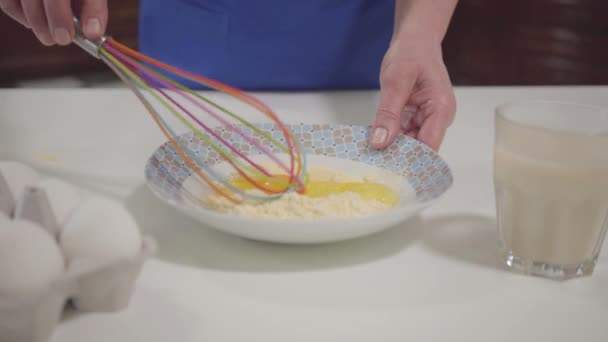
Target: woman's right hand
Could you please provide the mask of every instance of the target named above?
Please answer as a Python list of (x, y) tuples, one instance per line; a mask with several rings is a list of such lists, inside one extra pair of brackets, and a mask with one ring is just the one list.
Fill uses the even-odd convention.
[(75, 34), (73, 19), (75, 12), (80, 19), (84, 34), (91, 39), (101, 38), (106, 29), (108, 15), (107, 0), (80, 0), (74, 1), (75, 8), (72, 8), (72, 0), (0, 0), (0, 9), (12, 18), (34, 32), (36, 36), (44, 45), (49, 46), (56, 44), (61, 45), (67, 45), (71, 43)]

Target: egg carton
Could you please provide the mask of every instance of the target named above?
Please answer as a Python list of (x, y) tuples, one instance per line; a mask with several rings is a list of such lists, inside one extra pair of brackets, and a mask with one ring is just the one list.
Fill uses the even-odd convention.
[[(5, 293), (0, 286), (0, 342), (43, 342), (49, 340), (57, 326), (62, 320), (65, 311), (70, 305), (75, 312), (90, 313), (108, 313), (121, 311), (128, 306), (143, 265), (155, 252), (157, 248), (155, 241), (150, 237), (142, 235), (139, 253), (134, 257), (116, 259), (112, 261), (102, 261), (92, 258), (76, 258), (70, 260), (64, 256), (65, 264), (63, 272), (49, 283), (41, 284), (36, 291), (25, 293)], [(34, 225), (50, 235), (59, 246), (61, 228), (45, 190), (34, 186), (25, 186), (20, 200), (16, 201), (7, 181), (0, 170), (0, 232), (11, 224), (19, 221)]]

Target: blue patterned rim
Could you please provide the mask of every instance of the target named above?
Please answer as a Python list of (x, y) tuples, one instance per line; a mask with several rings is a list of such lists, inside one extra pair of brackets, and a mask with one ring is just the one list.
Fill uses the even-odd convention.
[[(406, 136), (401, 136), (385, 150), (377, 150), (370, 148), (368, 141), (371, 127), (350, 125), (308, 124), (286, 125), (299, 142), (304, 152), (310, 155), (320, 155), (361, 162), (390, 171), (405, 178), (415, 191), (417, 201), (423, 202), (435, 199), (445, 192), (453, 183), (452, 173), (444, 160), (430, 148), (414, 139)], [(171, 144), (167, 142), (158, 149), (149, 160), (145, 168), (145, 173), (148, 184), (163, 198), (174, 201), (181, 201), (182, 185), (192, 174), (192, 170), (187, 166)], [(191, 132), (178, 137), (180, 143), (201, 167), (208, 167), (223, 161), (222, 157)], [(260, 151), (231, 130), (217, 127), (216, 131), (243, 154), (253, 156), (261, 154)], [(272, 123), (254, 125), (279, 141), (284, 142), (282, 132)], [(238, 126), (244, 133), (259, 140), (261, 144), (276, 153), (280, 151), (266, 139), (259, 137), (249, 127)]]

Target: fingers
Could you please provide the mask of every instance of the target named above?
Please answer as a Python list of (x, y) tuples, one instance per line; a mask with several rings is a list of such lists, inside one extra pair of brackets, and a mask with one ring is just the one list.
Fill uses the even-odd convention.
[(16, 21), (27, 28), (31, 28), (30, 27), (24, 15), (20, 0), (0, 0), (0, 8), (3, 12)]
[(416, 79), (416, 75), (412, 72), (404, 72), (400, 73), (387, 73), (386, 76), (381, 77), (381, 96), (379, 105), (372, 131), (370, 141), (372, 148), (381, 149), (389, 145), (399, 133), (401, 129), (401, 114), (408, 100)]
[(98, 39), (105, 33), (108, 17), (108, 13), (107, 0), (83, 0), (80, 15), (80, 20), (82, 23), (82, 29), (85, 35), (90, 39)]
[(35, 1), (21, 0), (21, 4), (24, 14), (29, 26), (33, 31), (36, 36), (44, 45), (49, 46), (54, 44), (54, 39), (49, 30), (49, 27), (44, 7), (42, 1)]
[(422, 112), (417, 115), (415, 124), (421, 127), (416, 138), (427, 145), (436, 151), (438, 151), (443, 141), (447, 129), (453, 121), (456, 110), (456, 101), (452, 91), (450, 90), (438, 95), (431, 100), (427, 102), (426, 106), (422, 108)]
[[(45, 45), (49, 46), (55, 44), (66, 45), (71, 43), (74, 36), (72, 0), (0, 0), (0, 9), (13, 19), (26, 27), (31, 29), (39, 40)], [(81, 0), (81, 2), (76, 4), (81, 5), (80, 18), (83, 26), (82, 29), (86, 36), (91, 39), (98, 39), (103, 35), (106, 29), (108, 16), (107, 0)]]
[(66, 45), (72, 42), (73, 30), (71, 4), (71, 0), (0, 0), (0, 6), (4, 12), (17, 21), (28, 28), (31, 28), (38, 39), (45, 45), (49, 46), (55, 44)]
[(445, 118), (438, 115), (433, 115), (428, 117), (428, 118), (424, 123), (417, 134), (416, 138), (421, 142), (425, 144), (434, 150), (438, 151), (442, 143), (448, 126), (445, 121)]
[(404, 134), (405, 134), (411, 131), (413, 127), (413, 119), (416, 115), (418, 111), (418, 107), (413, 105), (406, 105), (403, 110), (402, 112), (400, 121), (401, 125), (401, 129)]
[(62, 45), (67, 45), (71, 43), (74, 35), (73, 13), (72, 12), (70, 0), (43, 0), (43, 2), (49, 26), (49, 30), (53, 37), (55, 43)]

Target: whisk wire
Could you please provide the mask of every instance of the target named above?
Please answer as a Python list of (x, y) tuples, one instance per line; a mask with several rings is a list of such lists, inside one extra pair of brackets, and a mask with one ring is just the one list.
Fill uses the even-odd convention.
[[(179, 155), (186, 161), (188, 166), (192, 169), (197, 170), (192, 161), (195, 157), (185, 144), (179, 140), (171, 128), (145, 97), (137, 87), (134, 82), (142, 87), (146, 88), (145, 80), (138, 76), (137, 72), (129, 69), (125, 66), (117, 62), (112, 55), (104, 54), (104, 56), (114, 63), (109, 65), (120, 78), (126, 81), (126, 82), (144, 104), (147, 109), (149, 109), (155, 120), (163, 132), (174, 146), (176, 151), (181, 152), (176, 144), (179, 144), (184, 152), (190, 157), (190, 161), (182, 154)], [(270, 196), (260, 196), (245, 193), (241, 194), (244, 198), (256, 201), (266, 201), (278, 198), (280, 195)], [(221, 183), (221, 177), (211, 170), (213, 169), (203, 167), (205, 170), (216, 182)], [(233, 192), (238, 192), (240, 191), (229, 183), (223, 185)], [(185, 189), (190, 200), (198, 198), (186, 189)], [(212, 186), (204, 175), (198, 174), (208, 185)], [(233, 198), (230, 200), (235, 203), (241, 203)], [(198, 200), (197, 203), (203, 203)]]
[(191, 170), (210, 187), (219, 194), (226, 198), (231, 202), (237, 204), (243, 201), (237, 198), (227, 192), (221, 187), (207, 177), (185, 151), (185, 150), (174, 137), (175, 135), (162, 117), (154, 108), (150, 102), (145, 97), (142, 92), (138, 89), (137, 85), (143, 88), (146, 88), (145, 82), (142, 80), (130, 70), (116, 60), (116, 58), (102, 50), (102, 59), (106, 59), (107, 64), (114, 72), (133, 92), (147, 110), (161, 131), (173, 146), (175, 150), (180, 156)]
[[(291, 163), (289, 172), (290, 174), (290, 182), (297, 181), (300, 186), (304, 186), (297, 176), (301, 171), (302, 161), (300, 160), (301, 152), (300, 148), (288, 129), (283, 125), (274, 112), (263, 103), (257, 99), (250, 95), (242, 92), (237, 89), (214, 80), (187, 72), (166, 64), (144, 55), (121, 44), (109, 38), (107, 44), (119, 51), (127, 54), (142, 61), (206, 86), (226, 93), (236, 98), (243, 99), (244, 101), (268, 116), (275, 122), (285, 136)], [(212, 105), (221, 110), (222, 107), (207, 99), (198, 97)], [(262, 131), (249, 124), (248, 126), (255, 130), (259, 135)], [(294, 161), (298, 161), (298, 169), (294, 174)], [(238, 116), (226, 110), (223, 112), (236, 118)], [(241, 117), (239, 122), (245, 122)], [(276, 143), (277, 147), (282, 145)]]
[[(261, 167), (228, 143), (220, 136), (197, 118), (179, 103), (163, 90), (146, 78), (142, 73), (146, 72), (143, 68), (128, 60), (128, 57), (118, 53), (117, 58), (126, 63), (134, 69), (130, 70), (135, 74), (139, 76), (139, 79), (146, 83), (148, 87), (152, 87), (167, 100), (177, 107), (189, 117), (226, 146), (249, 163), (257, 170), (267, 176), (265, 182), (277, 184), (279, 181), (272, 182), (273, 179), (268, 171)], [(189, 122), (164, 100), (158, 97), (156, 93), (152, 93), (157, 100), (175, 116), (198, 136), (217, 151), (226, 161), (232, 165), (239, 175), (252, 184), (262, 183), (248, 175), (243, 169), (244, 165), (233, 155), (216, 144), (207, 136), (195, 128)], [(263, 183), (257, 188), (268, 194), (279, 194), (285, 191), (268, 188)], [(151, 77), (161, 85), (167, 86), (171, 88), (167, 82), (155, 77)], [(226, 121), (219, 118), (223, 124), (228, 124)], [(275, 156), (275, 160), (278, 161)]]
[[(241, 203), (243, 198), (261, 201), (276, 199), (286, 192), (295, 191), (303, 192), (308, 176), (306, 172), (306, 159), (299, 143), (273, 112), (260, 101), (253, 97), (236, 89), (213, 80), (183, 71), (143, 55), (109, 38), (99, 49), (99, 56), (137, 96), (154, 120), (157, 125), (189, 168), (201, 179), (217, 193), (234, 203)], [(188, 147), (171, 128), (142, 92), (140, 87), (152, 95), (156, 100), (216, 152), (236, 170), (239, 175), (267, 195), (259, 196), (243, 192), (226, 182), (208, 167), (204, 167), (204, 172), (195, 161), (196, 157)], [(272, 136), (227, 109), (143, 64), (145, 63), (160, 68), (243, 100), (250, 105), (274, 120), (284, 136), (287, 147), (284, 146)], [(216, 132), (196, 117), (166, 91), (162, 87), (172, 91), (207, 113), (267, 155), (282, 169), (288, 173), (289, 181), (275, 178), (269, 171), (254, 162), (229, 143)], [(231, 117), (269, 141), (280, 150), (289, 154), (289, 168), (259, 142), (248, 136), (235, 125), (228, 122), (209, 108), (195, 99), (203, 101)], [(227, 150), (218, 145), (207, 135), (197, 128), (178, 111), (183, 112), (195, 123), (229, 149)], [(258, 180), (251, 176), (247, 172), (257, 174)], [(239, 193), (241, 198), (232, 194)], [(277, 189), (279, 183), (283, 188)], [(246, 162), (242, 162), (237, 156)]]
[[(133, 61), (129, 61), (124, 55), (110, 47), (107, 48), (116, 54), (122, 60), (134, 67), (149, 74), (153, 79), (162, 85), (177, 92), (191, 103), (209, 114), (226, 126), (230, 128), (235, 132), (268, 156), (286, 172), (292, 172), (266, 148), (244, 133), (239, 129), (200, 103), (195, 101), (190, 95), (194, 95), (198, 98), (216, 107), (232, 117), (236, 118), (241, 122), (245, 122), (257, 132), (261, 132), (272, 142), (281, 149), (286, 152), (288, 150), (268, 134), (262, 131), (223, 107), (208, 99), (193, 92), (185, 87), (155, 71), (142, 65), (139, 65)], [(253, 162), (221, 138), (212, 130), (175, 101), (171, 99), (172, 103), (176, 105), (194, 121), (227, 146), (234, 152), (244, 159), (255, 169), (261, 172), (262, 180), (268, 182), (277, 184), (282, 182), (271, 177), (271, 174), (261, 166)], [(219, 153), (223, 154), (217, 145), (211, 143), (208, 139), (198, 135), (203, 139)], [(163, 93), (168, 98), (167, 94), (155, 86), (156, 90)], [(234, 163), (234, 155), (228, 154)], [(179, 92), (180, 89), (188, 93), (186, 94)], [(240, 168), (245, 166), (239, 163)], [(274, 191), (276, 194), (283, 191)], [(266, 191), (272, 191), (268, 189), (263, 189)], [(250, 168), (249, 171), (254, 171)]]

